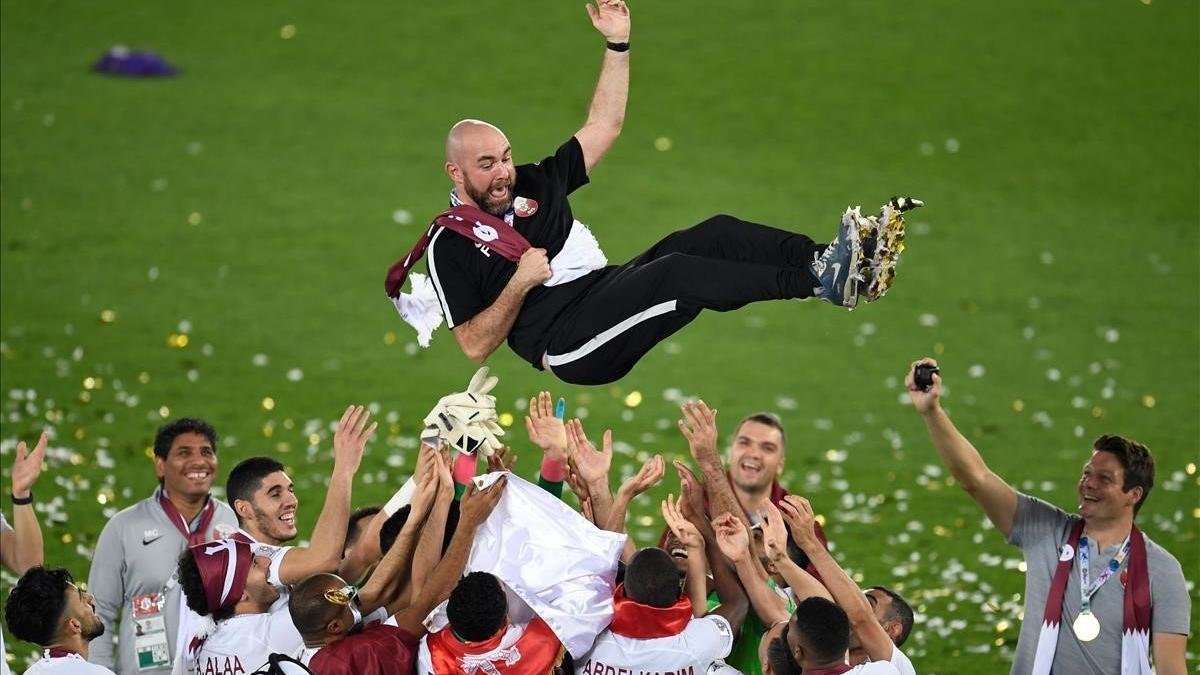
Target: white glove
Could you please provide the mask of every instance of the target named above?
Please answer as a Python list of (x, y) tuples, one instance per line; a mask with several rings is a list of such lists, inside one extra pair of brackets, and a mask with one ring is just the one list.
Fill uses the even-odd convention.
[(444, 396), (424, 419), (425, 428), (421, 435), (422, 440), (434, 446), (438, 445), (435, 438), (463, 452), (472, 453), (482, 451), (485, 456), (489, 456), (502, 445), (497, 438), (505, 433), (498, 423), (495, 408), (495, 397), (488, 394), (498, 383), (498, 377), (488, 375), (489, 369), (485, 366), (477, 370), (465, 391)]

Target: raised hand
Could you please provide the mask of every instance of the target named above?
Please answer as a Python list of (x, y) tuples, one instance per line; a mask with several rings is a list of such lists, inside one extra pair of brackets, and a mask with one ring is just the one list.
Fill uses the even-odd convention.
[(487, 457), (488, 472), (507, 471), (512, 471), (517, 459), (517, 455), (507, 446), (503, 446)]
[(347, 408), (340, 420), (334, 435), (334, 470), (347, 472), (352, 475), (356, 473), (360, 465), (366, 445), (376, 430), (377, 422), (373, 422), (368, 426), (370, 412), (364, 406), (352, 406)]
[(716, 421), (717, 411), (708, 407), (703, 401), (689, 402), (682, 403), (681, 410), (684, 419), (678, 420), (679, 429), (688, 442), (691, 453), (696, 461), (701, 463), (719, 461), (717, 453), (717, 430)]
[(764, 540), (767, 556), (771, 561), (775, 562), (787, 557), (787, 531), (783, 516), (778, 508), (768, 500), (766, 505), (766, 509), (762, 519)]
[(628, 42), (630, 33), (630, 23), (629, 10), (624, 0), (597, 0), (596, 5), (586, 4), (587, 11), (594, 27), (610, 42)]
[(613, 457), (611, 430), (606, 430), (603, 435), (602, 447), (599, 451), (588, 439), (583, 429), (580, 419), (572, 419), (566, 424), (568, 452), (581, 479), (589, 485), (599, 482), (607, 483), (609, 471)]
[(707, 516), (704, 503), (704, 490), (700, 481), (688, 466), (675, 459), (673, 464), (680, 478), (681, 494), (678, 504), (680, 513), (690, 522), (694, 524), (703, 524)]
[(749, 545), (749, 534), (744, 524), (738, 517), (731, 513), (724, 513), (713, 521), (718, 546), (724, 556), (735, 564), (747, 560), (750, 554)]
[(531, 442), (536, 446), (542, 449), (547, 457), (560, 461), (565, 462), (567, 458), (567, 435), (564, 421), (555, 416), (551, 395), (548, 391), (541, 391), (538, 396), (530, 399), (529, 404), (529, 413), (525, 418), (526, 429)]
[(622, 499), (628, 501), (652, 488), (662, 480), (665, 470), (665, 464), (661, 454), (657, 454), (645, 461), (639, 472), (623, 482), (618, 491), (618, 496)]
[(782, 515), (797, 545), (805, 552), (824, 548), (815, 532), (815, 516), (811, 506), (807, 499), (794, 495), (788, 495), (778, 505), (778, 509)]
[(472, 481), (463, 497), (460, 512), (460, 522), (470, 527), (477, 527), (488, 518), (498, 503), (507, 484), (507, 477), (503, 476), (486, 489), (481, 491), (477, 489)]
[(441, 474), (444, 467), (440, 455), (427, 446), (422, 446), (422, 453), (426, 455), (427, 468), (420, 476), (410, 504), (410, 512), (409, 519), (413, 522), (419, 523), (428, 515), (441, 490)]
[(661, 504), (661, 510), (667, 525), (680, 543), (687, 549), (689, 558), (693, 555), (703, 556), (704, 540), (696, 526), (683, 516), (673, 495), (669, 495)]
[(48, 443), (48, 433), (43, 431), (32, 452), (27, 452), (27, 447), (24, 441), (18, 443), (12, 471), (12, 496), (20, 499), (28, 497), (41, 472)]
[(940, 405), (941, 387), (941, 377), (937, 372), (932, 375), (933, 384), (928, 391), (924, 391), (914, 383), (914, 370), (917, 365), (937, 365), (936, 359), (924, 358), (912, 363), (905, 378), (906, 388), (917, 412), (921, 414), (927, 414), (937, 409)]

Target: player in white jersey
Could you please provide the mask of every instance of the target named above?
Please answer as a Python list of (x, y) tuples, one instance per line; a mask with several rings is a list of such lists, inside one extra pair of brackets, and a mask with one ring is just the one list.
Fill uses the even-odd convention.
[(915, 675), (915, 668), (900, 648), (907, 638), (912, 628), (914, 619), (912, 609), (898, 594), (883, 587), (870, 588), (865, 594), (823, 546), (815, 532), (815, 516), (809, 501), (792, 494), (780, 502), (779, 507), (769, 506), (766, 513), (768, 522), (777, 523), (781, 519), (786, 521), (796, 543), (809, 558), (834, 600), (848, 615), (852, 630), (849, 646), (849, 664), (854, 665), (871, 662), (888, 662), (903, 675)]
[(899, 671), (890, 663), (882, 661), (868, 662), (852, 667), (845, 662), (850, 638), (850, 622), (845, 611), (832, 601), (818, 596), (813, 596), (799, 603), (789, 623), (786, 638), (793, 657), (807, 675), (899, 675)]
[(24, 672), (30, 675), (112, 675), (112, 670), (87, 662), (88, 647), (91, 640), (103, 634), (106, 627), (97, 616), (93, 597), (76, 586), (70, 573), (65, 568), (52, 569), (36, 566), (29, 569), (12, 590), (5, 604), (5, 615), (9, 630), (18, 638), (43, 647), (43, 656)]
[[(312, 533), (310, 546), (290, 546), (286, 544), (297, 537), (296, 517), (298, 505), (292, 481), (278, 461), (269, 457), (253, 457), (242, 461), (230, 472), (226, 485), (226, 496), (237, 517), (241, 530), (233, 537), (251, 543), (254, 553), (270, 559), (268, 579), (277, 586), (291, 585), (316, 573), (345, 571), (349, 578), (356, 578), (371, 561), (357, 560), (356, 555), (370, 555), (379, 551), (372, 547), (362, 547), (343, 560), (351, 499), (351, 484), (360, 464), (365, 445), (374, 433), (375, 423), (368, 425), (370, 414), (363, 406), (349, 406), (344, 413), (333, 438), (334, 464), (324, 505)], [(351, 570), (341, 569), (342, 565), (351, 566)]]
[(744, 601), (725, 603), (705, 615), (703, 607), (695, 608), (689, 597), (681, 592), (678, 572), (671, 556), (662, 549), (648, 548), (637, 552), (628, 565), (623, 584), (618, 587), (615, 595), (613, 620), (609, 627), (598, 636), (591, 650), (575, 663), (575, 675), (603, 675), (615, 672), (684, 672), (705, 673), (730, 652), (735, 636), (728, 614), (739, 623), (745, 611)]
[(202, 616), (211, 616), (216, 623), (215, 631), (191, 650), (194, 672), (200, 675), (232, 675), (236, 673), (251, 673), (266, 664), (271, 653), (281, 653), (298, 658), (303, 648), (303, 640), (295, 627), (285, 604), (278, 603), (280, 591), (268, 581), (269, 559), (252, 553), (251, 544), (235, 539), (223, 539), (193, 546), (179, 560), (178, 576), (191, 610)]

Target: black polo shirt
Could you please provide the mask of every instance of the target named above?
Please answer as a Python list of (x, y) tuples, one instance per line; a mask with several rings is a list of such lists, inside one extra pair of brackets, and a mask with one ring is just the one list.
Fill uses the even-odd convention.
[[(570, 232), (574, 219), (566, 196), (588, 182), (582, 149), (573, 136), (552, 155), (538, 163), (516, 166), (513, 225), (534, 247), (544, 248), (551, 259), (560, 252)], [(443, 228), (434, 234), (426, 253), (428, 270), (450, 329), (467, 322), (494, 302), (516, 271), (517, 264), (454, 232)], [(550, 328), (563, 311), (597, 279), (594, 272), (571, 282), (551, 287), (538, 286), (528, 294), (508, 336), (508, 344), (513, 351), (540, 369), (542, 356), (550, 339)]]

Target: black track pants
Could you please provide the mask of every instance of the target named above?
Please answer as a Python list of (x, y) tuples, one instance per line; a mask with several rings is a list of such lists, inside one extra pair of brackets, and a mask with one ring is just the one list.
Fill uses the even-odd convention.
[(577, 384), (606, 384), (627, 374), (641, 357), (660, 342), (693, 320), (701, 310), (731, 311), (754, 301), (810, 297), (819, 283), (810, 270), (811, 261), (825, 248), (803, 235), (745, 221), (726, 215), (717, 215), (689, 229), (676, 231), (627, 264), (603, 270), (601, 279), (567, 311), (555, 327), (544, 361), (561, 381)]

